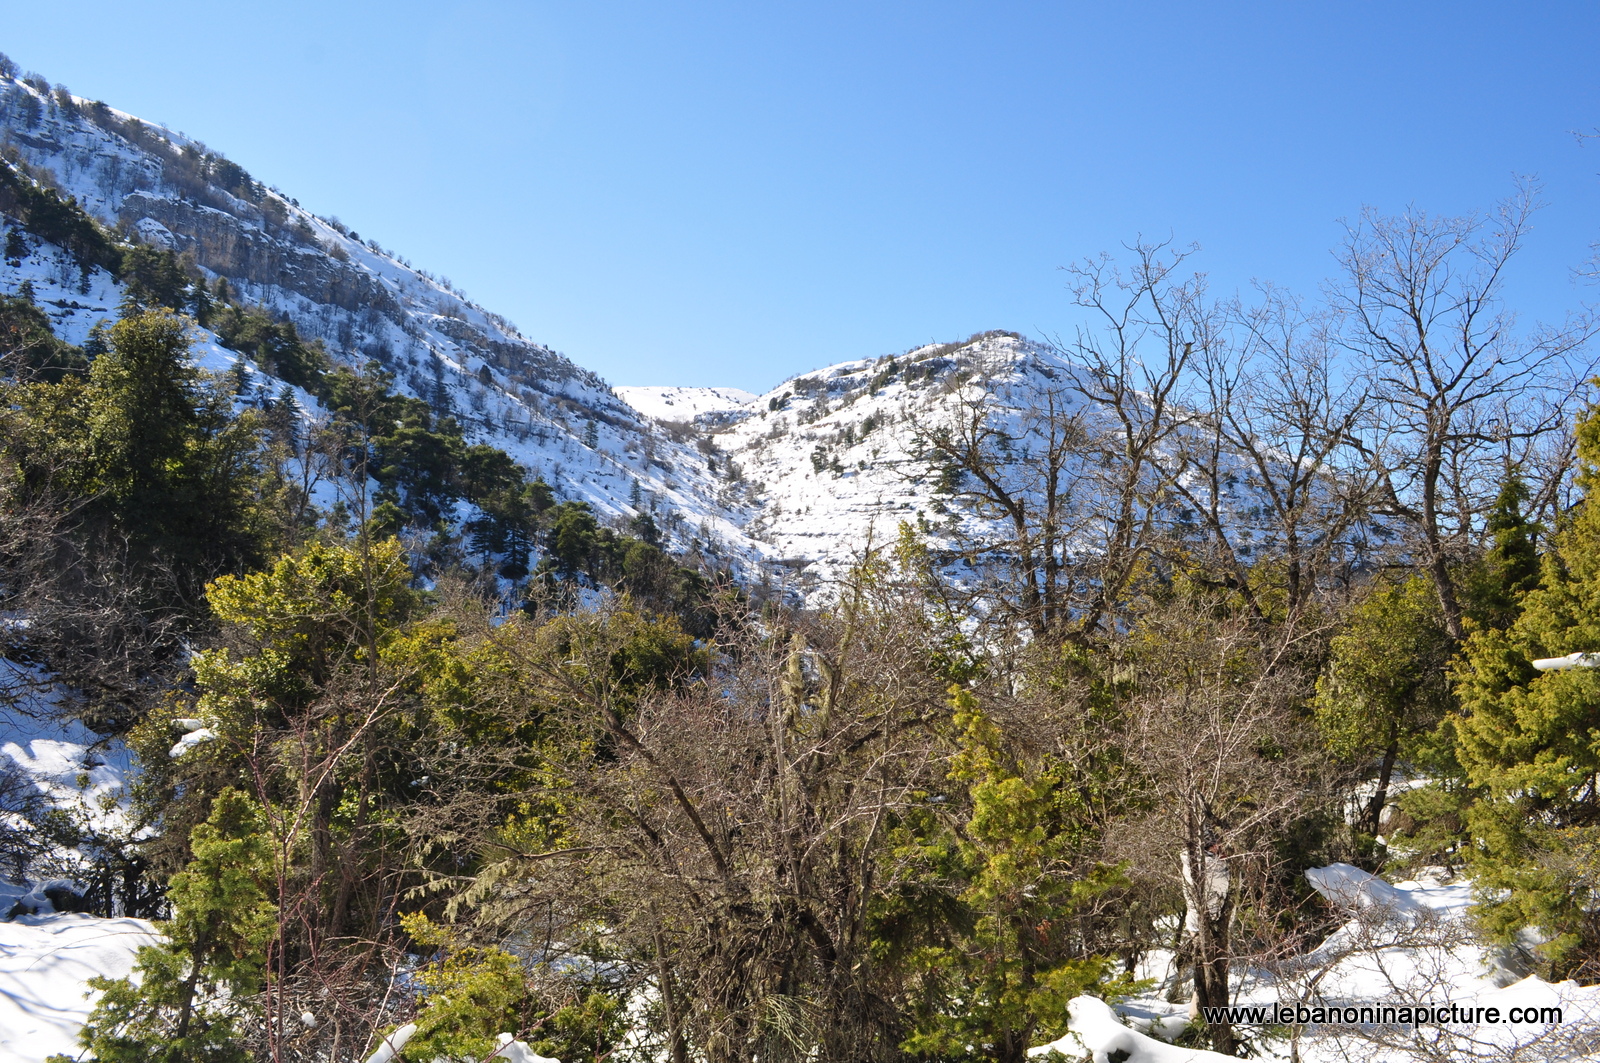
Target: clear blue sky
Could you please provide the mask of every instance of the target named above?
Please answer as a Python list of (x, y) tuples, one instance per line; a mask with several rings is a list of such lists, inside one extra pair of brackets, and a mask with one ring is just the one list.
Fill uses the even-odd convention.
[(1311, 293), (1329, 270), (1340, 219), (1371, 205), (1455, 213), (1490, 207), (1520, 174), (1539, 177), (1549, 203), (1514, 277), (1513, 296), (1528, 317), (1551, 317), (1593, 294), (1570, 280), (1600, 232), (1600, 140), (1581, 145), (1572, 132), (1600, 127), (1600, 3), (1008, 3), (1004, 2), (436, 3), (0, 2), (0, 51), (70, 89), (196, 136), (317, 212), (334, 216), (459, 286), (615, 384), (727, 384), (761, 391), (796, 371), (995, 327), (1050, 334), (1074, 321), (1057, 267), (1144, 234), (1198, 242), (1214, 288), (1232, 292), (1260, 277)]

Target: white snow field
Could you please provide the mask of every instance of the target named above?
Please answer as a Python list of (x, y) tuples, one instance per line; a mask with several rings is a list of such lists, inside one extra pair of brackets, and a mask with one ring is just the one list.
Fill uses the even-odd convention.
[(758, 396), (740, 389), (727, 387), (617, 386), (612, 389), (617, 396), (641, 413), (657, 421), (684, 422), (691, 421), (704, 414), (723, 414), (743, 412), (743, 408), (757, 401)]
[(137, 949), (158, 939), (150, 922), (138, 919), (105, 919), (75, 914), (23, 916), (11, 921), (0, 921), (0, 1063), (40, 1063), (54, 1053), (79, 1054), (77, 1036), (91, 1008), (86, 982), (94, 975), (123, 978), (132, 970)]
[[(1479, 942), (1466, 921), (1471, 882), (1416, 881), (1391, 884), (1347, 864), (1307, 871), (1312, 886), (1350, 918), (1314, 951), (1267, 969), (1236, 971), (1235, 1005), (1271, 1008), (1276, 1004), (1328, 1008), (1362, 1008), (1456, 1005), (1458, 1015), (1468, 1009), (1496, 1009), (1500, 1020), (1383, 1027), (1377, 1024), (1281, 1026), (1269, 1032), (1244, 1024), (1237, 1031), (1250, 1042), (1254, 1058), (1315, 1063), (1489, 1063), (1535, 1063), (1600, 1059), (1600, 987), (1581, 987), (1570, 981), (1553, 984), (1523, 972), (1517, 956)], [(1048, 1058), (1053, 1050), (1069, 1060), (1093, 1059), (1094, 1063), (1213, 1063), (1234, 1057), (1174, 1046), (1151, 1032), (1174, 1035), (1187, 1023), (1187, 1004), (1170, 1004), (1161, 992), (1172, 976), (1170, 953), (1155, 954), (1139, 974), (1159, 980), (1157, 990), (1113, 1007), (1089, 996), (1070, 1003), (1070, 1030), (1059, 1039), (1030, 1051), (1037, 1058)], [(1561, 1021), (1509, 1022), (1511, 1016), (1530, 1009), (1560, 1008)]]

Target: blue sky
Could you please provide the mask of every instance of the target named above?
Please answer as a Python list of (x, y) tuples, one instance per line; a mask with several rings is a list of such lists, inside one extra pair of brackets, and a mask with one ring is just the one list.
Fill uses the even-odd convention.
[(1075, 322), (1058, 267), (1146, 235), (1202, 245), (1195, 261), (1222, 293), (1268, 279), (1312, 295), (1333, 267), (1329, 251), (1361, 206), (1454, 213), (1491, 208), (1520, 174), (1538, 178), (1548, 203), (1511, 280), (1512, 301), (1528, 319), (1554, 317), (1596, 294), (1571, 278), (1600, 235), (1600, 143), (1572, 135), (1600, 127), (1600, 6), (1592, 3), (911, 3), (543, 3), (0, 3), (0, 50), (57, 83), (200, 138), (269, 183), (431, 270), (614, 383), (769, 386), (798, 371), (997, 327), (1048, 336)]

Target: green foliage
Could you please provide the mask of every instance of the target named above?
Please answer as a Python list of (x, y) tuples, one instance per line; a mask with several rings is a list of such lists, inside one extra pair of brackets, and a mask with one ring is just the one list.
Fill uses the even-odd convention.
[(256, 421), (233, 418), (226, 397), (211, 389), (189, 361), (185, 321), (162, 310), (125, 317), (110, 330), (107, 350), (94, 359), (86, 380), (69, 375), (58, 382), (16, 385), (6, 390), (14, 425), (3, 443), (27, 491), (50, 495), (69, 508), (82, 546), (92, 553), (115, 551), (146, 571), (161, 570), (172, 594), (193, 599), (205, 579), (260, 562), (269, 530), (263, 507), (272, 486)]
[(451, 930), (433, 925), (424, 914), (416, 913), (401, 916), (402, 927), (416, 945), (440, 951), (436, 959), (416, 971), (415, 978), (422, 991), (422, 1007), (417, 1019), (418, 1030), (402, 1052), (403, 1057), (424, 1063), (437, 1059), (485, 1059), (496, 1047), (495, 1034), (502, 1032), (520, 1033), (526, 1026), (532, 1008), (525, 970), (517, 958), (500, 948), (463, 945)]
[(19, 219), (27, 231), (66, 250), (86, 269), (101, 268), (114, 275), (122, 269), (123, 252), (117, 241), (91, 218), (71, 197), (63, 198), (53, 189), (45, 188), (22, 173), (10, 162), (0, 158), (0, 213)]
[[(282, 697), (306, 683), (327, 682), (346, 660), (361, 658), (376, 649), (380, 654), (402, 624), (419, 610), (419, 595), (408, 586), (411, 576), (402, 547), (394, 539), (348, 545), (313, 542), (295, 553), (280, 558), (268, 569), (239, 577), (223, 576), (208, 587), (208, 601), (218, 622), (236, 629), (252, 649), (253, 659), (237, 657), (225, 650), (207, 651), (195, 657), (196, 682), (218, 696), (242, 682), (256, 695)], [(216, 699), (202, 702), (209, 708), (224, 708)]]
[(1317, 682), (1316, 719), (1331, 750), (1339, 757), (1360, 762), (1381, 756), (1394, 745), (1403, 759), (1415, 760), (1419, 741), (1434, 729), (1453, 705), (1444, 670), (1455, 650), (1430, 582), (1416, 575), (1400, 583), (1380, 584), (1351, 610), (1340, 634), (1331, 639), (1328, 666)]
[(466, 944), (455, 930), (434, 924), (423, 914), (402, 915), (401, 924), (416, 945), (435, 950), (433, 959), (414, 975), (421, 990), (421, 1009), (416, 1019), (418, 1030), (402, 1051), (402, 1058), (427, 1063), (438, 1059), (461, 1060), (486, 1059), (495, 1048), (497, 1033), (511, 1033), (527, 1041), (534, 1052), (563, 1059), (605, 1058), (623, 1039), (625, 1016), (621, 1000), (599, 985), (568, 979), (559, 1000), (547, 1000), (534, 971), (504, 949)]
[(585, 577), (595, 584), (609, 583), (626, 592), (640, 605), (663, 614), (675, 615), (695, 636), (708, 636), (714, 622), (711, 585), (699, 571), (680, 564), (656, 544), (661, 535), (652, 518), (641, 513), (630, 523), (634, 535), (624, 535), (600, 526), (587, 502), (569, 501), (550, 508), (538, 518), (544, 526), (543, 541), (545, 557), (540, 569), (545, 573), (570, 582)]
[(169, 894), (176, 914), (163, 928), (167, 942), (140, 948), (135, 972), (139, 980), (96, 977), (89, 984), (104, 993), (79, 1036), (82, 1044), (101, 1063), (245, 1063), (250, 1057), (240, 1040), (242, 1020), (250, 1013), (264, 973), (267, 949), (276, 929), (276, 910), (267, 890), (273, 875), (273, 859), (259, 808), (244, 794), (228, 788), (216, 796), (209, 818), (190, 833), (192, 861), (171, 880)]
[(516, 580), (528, 574), (535, 534), (545, 512), (554, 505), (552, 490), (543, 480), (525, 481), (525, 471), (502, 451), (481, 444), (466, 448), (462, 463), (465, 497), (482, 510), (483, 516), (468, 522), (465, 527), (474, 548), (481, 553), (500, 555), (504, 558), (499, 570), (502, 576)]
[(1600, 477), (1600, 409), (1592, 406), (1578, 427), (1579, 483), (1587, 495), (1568, 526), (1557, 533), (1543, 561), (1540, 584), (1522, 595), (1520, 612), (1506, 629), (1482, 628), (1470, 636), (1455, 676), (1464, 715), (1456, 724), (1457, 755), (1471, 783), (1485, 793), (1469, 815), (1474, 844), (1472, 867), (1480, 892), (1479, 914), (1490, 929), (1507, 940), (1525, 926), (1538, 927), (1551, 937), (1544, 950), (1559, 972), (1600, 972), (1600, 794), (1592, 782), (1600, 772), (1600, 673), (1591, 668), (1539, 673), (1530, 666), (1533, 659), (1600, 650), (1600, 509), (1592, 503)]
[[(193, 815), (196, 803), (228, 786), (249, 786), (267, 806), (273, 843), (286, 857), (281, 902), (293, 934), (279, 946), (291, 959), (333, 955), (337, 942), (373, 940), (386, 919), (385, 881), (370, 872), (392, 860), (402, 841), (395, 810), (411, 799), (422, 685), (451, 634), (449, 626), (416, 623), (422, 600), (408, 585), (412, 575), (402, 546), (394, 541), (309, 544), (259, 572), (216, 580), (208, 589), (208, 606), (222, 627), (222, 645), (195, 654), (192, 660), (196, 698), (192, 705), (155, 715), (130, 740), (148, 765), (142, 791), (170, 827)], [(173, 761), (161, 748), (171, 742), (170, 717), (185, 712), (205, 718), (218, 737)], [(170, 859), (156, 842), (148, 848), (153, 859)]]
[(186, 328), (181, 319), (160, 312), (140, 314), (120, 322), (111, 330), (109, 351), (93, 362), (86, 396), (88, 447), (94, 474), (81, 494), (93, 498), (119, 532), (208, 575), (260, 561), (263, 534), (257, 509), (263, 474), (260, 444), (252, 422), (233, 420), (222, 398), (206, 388), (189, 361)]
[(546, 538), (546, 549), (548, 557), (558, 571), (567, 578), (575, 578), (579, 573), (593, 571), (598, 567), (601, 547), (600, 528), (587, 504), (570, 500), (555, 507)]
[(303, 342), (292, 320), (273, 320), (264, 310), (247, 308), (225, 303), (222, 308), (209, 313), (210, 321), (205, 323), (215, 331), (224, 346), (247, 354), (266, 372), (316, 395), (323, 394), (327, 357), (319, 342)]
[[(1098, 839), (1082, 788), (1070, 784), (1058, 765), (1021, 763), (1006, 751), (1004, 736), (968, 689), (951, 691), (958, 745), (951, 762), (951, 778), (966, 785), (972, 809), (960, 832), (951, 836), (913, 832), (903, 835), (902, 856), (925, 861), (933, 878), (953, 878), (964, 887), (924, 924), (924, 940), (901, 960), (922, 985), (926, 1000), (902, 1049), (915, 1056), (933, 1059), (1021, 1059), (1042, 1030), (1055, 1037), (1067, 1028), (1067, 1002), (1085, 993), (1114, 997), (1137, 988), (1128, 976), (1114, 972), (1110, 957), (1084, 954), (1072, 921), (1112, 890), (1127, 883), (1119, 868), (1084, 860)], [(879, 913), (880, 951), (894, 940), (893, 922), (916, 922), (904, 896)]]
[(48, 316), (30, 300), (21, 296), (0, 296), (0, 375), (26, 379), (40, 379), (56, 384), (69, 373), (82, 373), (88, 367), (88, 360), (80, 350), (58, 339), (52, 332)]
[(1540, 564), (1535, 539), (1538, 529), (1523, 513), (1529, 497), (1526, 485), (1516, 470), (1509, 470), (1487, 522), (1490, 543), (1483, 557), (1468, 573), (1465, 582), (1469, 614), (1480, 627), (1503, 628), (1515, 619), (1522, 596), (1539, 584)]
[(119, 274), (126, 287), (124, 306), (139, 310), (166, 309), (176, 311), (184, 309), (189, 302), (190, 277), (171, 251), (134, 243), (124, 250)]
[(342, 366), (326, 377), (325, 403), (346, 424), (358, 429), (362, 438), (354, 444), (368, 473), (382, 486), (382, 500), (393, 502), (414, 526), (431, 527), (438, 523), (455, 500), (462, 497), (461, 466), (468, 451), (458, 423), (452, 417), (441, 417), (424, 401), (394, 394), (391, 377), (372, 364), (362, 374)]

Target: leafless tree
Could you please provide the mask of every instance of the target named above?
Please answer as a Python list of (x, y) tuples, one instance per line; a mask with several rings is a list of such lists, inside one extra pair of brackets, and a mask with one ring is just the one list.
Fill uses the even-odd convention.
[(1337, 341), (1355, 358), (1355, 370), (1371, 394), (1366, 418), (1347, 435), (1347, 443), (1365, 462), (1380, 495), (1378, 512), (1400, 522), (1417, 563), (1434, 585), (1447, 628), (1457, 641), (1464, 636), (1463, 610), (1453, 569), (1468, 553), (1509, 461), (1531, 467), (1536, 451), (1571, 421), (1571, 401), (1592, 367), (1581, 352), (1596, 326), (1590, 317), (1522, 332), (1502, 299), (1507, 269), (1526, 238), (1538, 198), (1526, 184), (1491, 216), (1437, 217), (1414, 210), (1392, 218), (1369, 209), (1349, 227), (1338, 257), (1344, 276), (1329, 289), (1329, 304), (1338, 317)]
[[(1366, 469), (1347, 460), (1345, 441), (1367, 414), (1368, 398), (1338, 365), (1321, 322), (1305, 314), (1298, 302), (1279, 290), (1266, 288), (1258, 305), (1233, 307), (1229, 332), (1197, 356), (1186, 401), (1194, 415), (1165, 454), (1171, 493), (1184, 504), (1179, 523), (1192, 522), (1196, 529), (1184, 539), (1185, 548), (1199, 552), (1259, 621), (1273, 611), (1297, 615), (1371, 557), (1365, 545), (1371, 489)], [(1276, 604), (1264, 604), (1262, 594), (1269, 589), (1280, 592)]]
[[(1186, 911), (1181, 955), (1192, 970), (1192, 1010), (1227, 1007), (1231, 998), (1230, 969), (1277, 946), (1236, 934), (1247, 900), (1259, 908), (1283, 903), (1268, 886), (1280, 870), (1275, 845), (1287, 825), (1317, 802), (1317, 749), (1295, 717), (1294, 707), (1305, 695), (1312, 676), (1304, 661), (1320, 633), (1293, 622), (1267, 627), (1214, 593), (1180, 600), (1141, 619), (1141, 630), (1130, 643), (1125, 668), (1134, 676), (1126, 707), (1126, 757), (1142, 771), (1149, 814), (1118, 828), (1126, 854), (1142, 874), (1170, 883)], [(1238, 1035), (1228, 1023), (1209, 1023), (1208, 1033), (1217, 1051), (1233, 1053)]]
[(829, 616), (787, 616), (779, 628), (726, 632), (709, 675), (664, 675), (640, 689), (641, 675), (615, 667), (629, 640), (650, 640), (663, 632), (622, 607), (584, 619), (555, 619), (535, 631), (508, 623), (490, 633), (532, 685), (531, 694), (574, 738), (554, 772), (567, 823), (560, 840), (541, 852), (485, 852), (492, 862), (466, 899), (499, 925), (520, 926), (546, 951), (580, 947), (603, 923), (602, 948), (631, 958), (655, 989), (664, 1055), (673, 1060), (803, 1059), (872, 1060), (897, 1058), (899, 1014), (883, 992), (871, 948), (870, 901), (894, 886), (895, 865), (884, 861), (884, 831), (944, 775), (931, 726), (947, 706), (944, 685), (925, 667), (929, 647), (906, 617), (917, 610), (886, 583), (850, 586)]
[(956, 498), (1005, 531), (997, 538), (981, 532), (961, 549), (973, 566), (991, 573), (983, 585), (991, 609), (1020, 621), (1035, 638), (1051, 634), (1087, 639), (1107, 632), (1168, 519), (1171, 474), (1164, 456), (1192, 414), (1179, 400), (1192, 364), (1217, 339), (1218, 317), (1199, 278), (1178, 275), (1187, 252), (1172, 253), (1165, 245), (1140, 243), (1132, 247), (1133, 263), (1124, 271), (1105, 257), (1070, 268), (1074, 301), (1093, 319), (1069, 340), (1055, 343), (1055, 359), (991, 370), (941, 409), (922, 416), (914, 428), (926, 444), (924, 456), (946, 474)]

